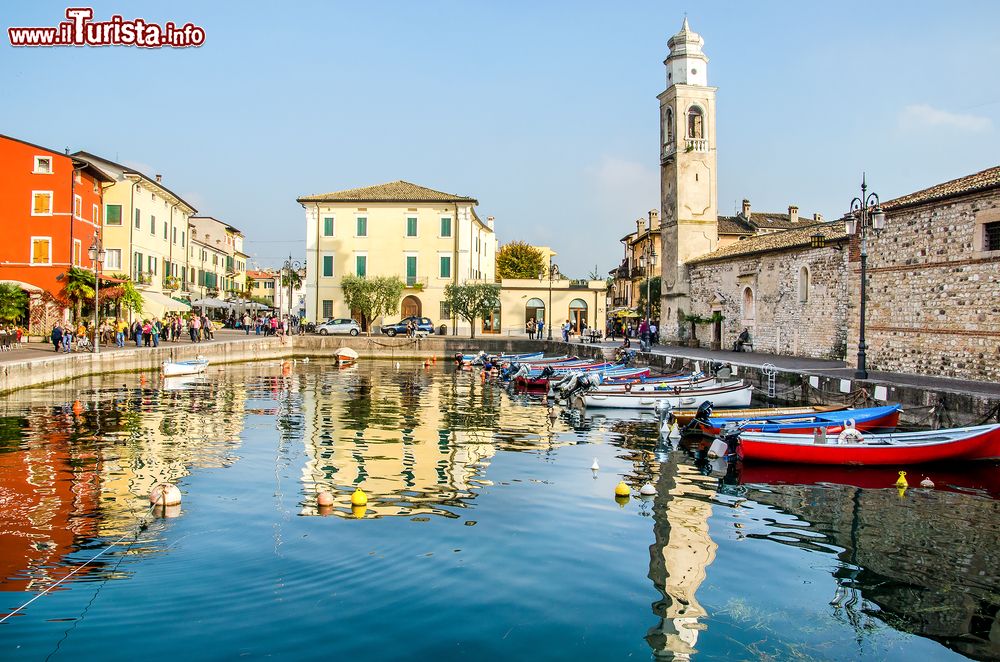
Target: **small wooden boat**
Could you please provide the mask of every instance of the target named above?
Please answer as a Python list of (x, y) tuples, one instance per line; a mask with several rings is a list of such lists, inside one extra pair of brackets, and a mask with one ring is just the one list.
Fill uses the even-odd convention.
[(196, 359), (184, 361), (164, 361), (161, 366), (162, 376), (169, 377), (183, 375), (190, 375), (203, 373), (207, 368), (209, 364), (209, 360), (199, 355)]
[[(563, 379), (578, 371), (544, 371), (538, 372), (533, 372), (515, 377), (514, 382), (516, 386), (535, 388), (547, 387), (552, 379)], [(611, 367), (612, 368), (580, 369), (579, 373), (583, 375), (605, 371), (615, 374), (638, 377), (650, 374), (648, 368), (633, 368)]]
[(852, 465), (901, 465), (963, 460), (1000, 460), (1000, 424), (929, 431), (876, 434), (863, 434), (861, 440), (838, 444), (836, 438), (829, 438), (826, 443), (817, 443), (813, 435), (754, 432), (741, 432), (736, 452), (743, 460), (811, 464)]
[(651, 392), (625, 393), (583, 393), (583, 399), (586, 407), (606, 407), (636, 409), (655, 409), (658, 402), (664, 402), (673, 407), (699, 407), (703, 402), (710, 401), (720, 406), (747, 407), (751, 402), (752, 386), (746, 385), (741, 381), (733, 381), (710, 388), (698, 389), (687, 389)]
[(879, 407), (841, 410), (829, 412), (804, 414), (786, 414), (782, 415), (747, 417), (734, 415), (729, 412), (722, 412), (709, 418), (707, 422), (694, 418), (690, 423), (687, 431), (709, 435), (717, 435), (725, 424), (730, 422), (739, 423), (742, 429), (748, 431), (770, 432), (790, 434), (812, 434), (815, 429), (824, 428), (828, 434), (838, 434), (852, 424), (858, 430), (890, 430), (897, 427), (901, 409), (898, 404)]
[(347, 347), (342, 347), (336, 350), (335, 355), (338, 365), (349, 365), (354, 363), (359, 357), (358, 352), (351, 348)]
[[(847, 409), (847, 405), (819, 405), (815, 406), (789, 407), (755, 408), (718, 408), (714, 410), (718, 417), (732, 418), (738, 421), (750, 419), (788, 415), (810, 415), (818, 413), (837, 411)], [(697, 409), (675, 409), (670, 412), (676, 420), (679, 426), (684, 426), (690, 423), (697, 414)]]
[(601, 383), (591, 389), (589, 393), (619, 393), (678, 392), (686, 389), (715, 387), (718, 383), (717, 378), (706, 376), (693, 378), (685, 377), (662, 381), (646, 381)]

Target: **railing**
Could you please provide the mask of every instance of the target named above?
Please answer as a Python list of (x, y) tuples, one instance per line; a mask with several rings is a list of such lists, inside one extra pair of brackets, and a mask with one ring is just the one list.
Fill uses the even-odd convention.
[(676, 151), (676, 144), (673, 140), (663, 145), (662, 152), (662, 158), (665, 158), (675, 153)]
[(405, 287), (410, 288), (415, 288), (422, 289), (428, 285), (428, 277), (406, 276), (405, 281)]
[(695, 139), (689, 138), (685, 140), (685, 149), (689, 152), (707, 152), (709, 151), (707, 139)]

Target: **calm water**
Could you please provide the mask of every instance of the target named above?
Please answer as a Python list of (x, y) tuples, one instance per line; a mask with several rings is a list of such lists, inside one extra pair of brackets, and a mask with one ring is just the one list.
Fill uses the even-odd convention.
[[(449, 367), (371, 362), (346, 370), (316, 362), (213, 368), (206, 377), (163, 384), (131, 375), (21, 392), (0, 403), (0, 613), (7, 613), (60, 580), (61, 584), (0, 626), (0, 659), (271, 658), (292, 659), (707, 659), (987, 659), (1000, 657), (999, 485), (995, 467), (931, 473), (939, 489), (896, 492), (894, 471), (854, 472), (703, 465), (690, 451), (661, 444), (652, 419), (549, 417), (544, 407)], [(160, 480), (178, 483), (185, 501), (175, 517), (146, 520), (148, 492)], [(656, 497), (615, 501), (612, 489), (622, 477), (635, 488), (652, 481)], [(349, 496), (357, 484), (369, 492), (369, 507), (352, 509)], [(323, 488), (337, 495), (333, 508), (317, 509), (314, 496)], [(122, 543), (88, 564), (97, 553), (119, 539)]]

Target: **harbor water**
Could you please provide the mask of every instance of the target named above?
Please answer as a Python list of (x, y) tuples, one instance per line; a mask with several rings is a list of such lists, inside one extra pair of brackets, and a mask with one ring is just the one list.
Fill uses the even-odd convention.
[[(0, 616), (0, 659), (230, 659), (238, 657), (316, 660), (661, 659), (939, 660), (1000, 658), (1000, 516), (1000, 473), (994, 465), (926, 468), (936, 488), (896, 489), (896, 471), (727, 465), (661, 436), (655, 419), (633, 412), (566, 412), (449, 365), (369, 360), (348, 369), (316, 360), (215, 366), (202, 376), (161, 380), (157, 375), (119, 375), (20, 391), (0, 401)], [(151, 509), (147, 494), (163, 481), (178, 485), (184, 498), (178, 509)], [(620, 480), (631, 488), (632, 497), (614, 498)], [(318, 493), (331, 492), (334, 505), (317, 506)], [(367, 494), (367, 505), (351, 504), (357, 487)], [(638, 495), (648, 482), (656, 495)]]

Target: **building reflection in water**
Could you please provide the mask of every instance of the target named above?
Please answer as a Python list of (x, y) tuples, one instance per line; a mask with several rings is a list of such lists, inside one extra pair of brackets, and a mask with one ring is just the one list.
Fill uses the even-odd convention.
[[(39, 591), (69, 575), (93, 555), (101, 540), (112, 540), (132, 531), (149, 508), (147, 494), (159, 482), (176, 483), (194, 468), (221, 467), (234, 461), (243, 419), (244, 385), (217, 380), (182, 387), (135, 387), (136, 376), (114, 376), (107, 381), (132, 381), (134, 386), (102, 387), (99, 380), (17, 392), (0, 401), (0, 591)], [(110, 567), (98, 560), (76, 574), (108, 573)], [(141, 543), (133, 551), (144, 551)]]

